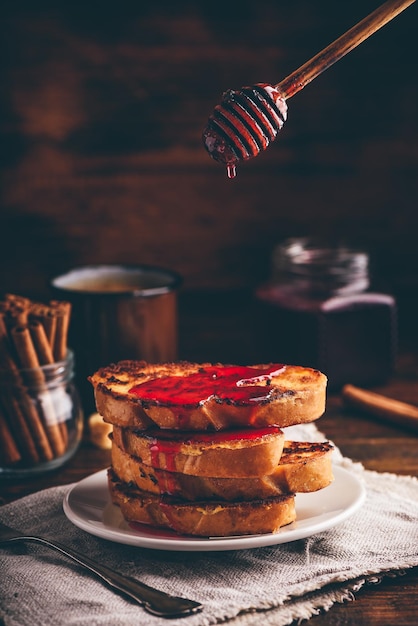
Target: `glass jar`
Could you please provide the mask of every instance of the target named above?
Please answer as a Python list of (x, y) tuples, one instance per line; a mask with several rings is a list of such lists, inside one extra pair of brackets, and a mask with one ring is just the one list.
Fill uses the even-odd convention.
[(0, 478), (26, 478), (55, 469), (67, 462), (75, 452), (81, 440), (83, 424), (83, 414), (77, 390), (73, 383), (74, 369), (74, 356), (72, 351), (68, 351), (65, 360), (31, 369), (0, 369)]
[(370, 290), (369, 257), (367, 253), (342, 246), (322, 245), (308, 239), (290, 239), (277, 247), (273, 254), (273, 274), (271, 282), (262, 286), (256, 292), (261, 317), (256, 325), (262, 330), (263, 359), (312, 367), (320, 370), (328, 376), (329, 388), (337, 390), (347, 383), (359, 385), (370, 385), (382, 383), (392, 374), (395, 364), (397, 339), (395, 298), (388, 294), (378, 293)]

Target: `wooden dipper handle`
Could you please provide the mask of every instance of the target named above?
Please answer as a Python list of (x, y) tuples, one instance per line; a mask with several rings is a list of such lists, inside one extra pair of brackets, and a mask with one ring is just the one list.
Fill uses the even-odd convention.
[(366, 411), (388, 422), (413, 428), (418, 430), (418, 407), (401, 401), (395, 400), (371, 391), (362, 389), (352, 385), (348, 384), (342, 388), (342, 395), (345, 401), (350, 405)]
[(284, 98), (290, 98), (348, 53), (389, 22), (401, 12), (415, 2), (415, 0), (387, 0), (387, 1), (316, 55), (275, 86)]

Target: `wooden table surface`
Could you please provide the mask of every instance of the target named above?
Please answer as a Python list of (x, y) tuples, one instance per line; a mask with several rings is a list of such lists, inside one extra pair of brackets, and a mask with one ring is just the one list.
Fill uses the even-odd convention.
[[(321, 431), (339, 447), (344, 455), (363, 463), (366, 468), (376, 471), (418, 476), (418, 429), (414, 431), (391, 424), (381, 422), (370, 416), (344, 407), (339, 393), (328, 396), (327, 409), (317, 425)], [(354, 601), (331, 607), (330, 612), (311, 618), (312, 626), (417, 626), (418, 568), (413, 568), (394, 578), (385, 578), (378, 584), (368, 584), (357, 593)], [(242, 361), (244, 350), (250, 350), (249, 343), (243, 339), (243, 328), (248, 330), (246, 314), (238, 300), (233, 303), (229, 300), (229, 308), (221, 307), (221, 300), (211, 304), (203, 298), (194, 307), (195, 316), (191, 315), (190, 302), (186, 301), (186, 309), (180, 308), (180, 333), (187, 331), (180, 342), (180, 355), (185, 358), (216, 359), (215, 353), (218, 349), (219, 360)], [(87, 432), (80, 448), (66, 466), (48, 475), (29, 481), (2, 483), (0, 487), (0, 503), (7, 503), (38, 490), (53, 486), (72, 483), (108, 466), (109, 462), (109, 452), (94, 448), (90, 443)], [(409, 363), (407, 376), (404, 371), (376, 390), (391, 397), (418, 405), (418, 385), (414, 364), (411, 370), (410, 364), (414, 361), (414, 355), (405, 360)]]

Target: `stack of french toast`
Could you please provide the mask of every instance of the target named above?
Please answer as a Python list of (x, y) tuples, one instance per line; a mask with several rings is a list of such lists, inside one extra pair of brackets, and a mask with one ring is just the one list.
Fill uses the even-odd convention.
[(211, 537), (273, 533), (296, 519), (295, 496), (298, 492), (314, 492), (332, 483), (332, 445), (326, 441), (319, 443), (288, 441), (282, 429), (297, 424), (310, 422), (319, 418), (325, 410), (327, 376), (317, 370), (293, 365), (269, 364), (247, 366), (184, 362), (152, 364), (141, 361), (122, 361), (100, 369), (89, 378), (94, 390), (97, 409), (105, 421), (113, 425), (111, 457), (108, 479), (112, 502), (117, 505), (128, 522), (144, 523), (157, 528), (168, 528), (183, 535)]

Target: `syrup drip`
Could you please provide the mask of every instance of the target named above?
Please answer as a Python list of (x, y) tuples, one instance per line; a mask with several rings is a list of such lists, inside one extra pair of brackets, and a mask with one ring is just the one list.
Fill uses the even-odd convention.
[(177, 453), (180, 452), (180, 444), (176, 443), (174, 446), (166, 445), (167, 442), (155, 440), (155, 443), (150, 447), (151, 457), (151, 466), (155, 468), (167, 470), (169, 472), (175, 472), (176, 470), (175, 458)]
[(227, 175), (229, 179), (232, 179), (236, 177), (236, 168), (235, 164), (228, 164), (226, 170), (227, 168)]
[[(157, 469), (165, 470), (168, 472), (175, 472), (179, 471), (176, 465), (176, 456), (182, 453), (182, 446), (189, 444), (199, 445), (200, 444), (213, 444), (215, 447), (223, 442), (240, 440), (253, 441), (271, 435), (282, 435), (282, 430), (278, 427), (272, 426), (256, 429), (251, 428), (245, 429), (239, 429), (212, 433), (194, 432), (183, 432), (163, 431), (156, 436), (143, 435), (151, 440), (151, 444), (149, 449), (151, 454), (151, 466)], [(161, 477), (157, 476), (158, 482), (162, 491), (170, 493), (175, 493), (175, 482), (162, 488), (160, 483)]]
[(165, 471), (160, 471), (156, 471), (157, 484), (161, 494), (171, 495), (173, 496), (177, 495), (181, 495), (181, 487), (178, 483), (176, 476), (173, 472)]
[(286, 367), (281, 364), (272, 364), (265, 368), (259, 368), (244, 366), (210, 366), (187, 376), (166, 376), (152, 379), (131, 388), (129, 392), (137, 397), (146, 405), (195, 408), (212, 399), (230, 402), (242, 406), (248, 406), (262, 403), (268, 401), (270, 390), (270, 377), (279, 375)]

